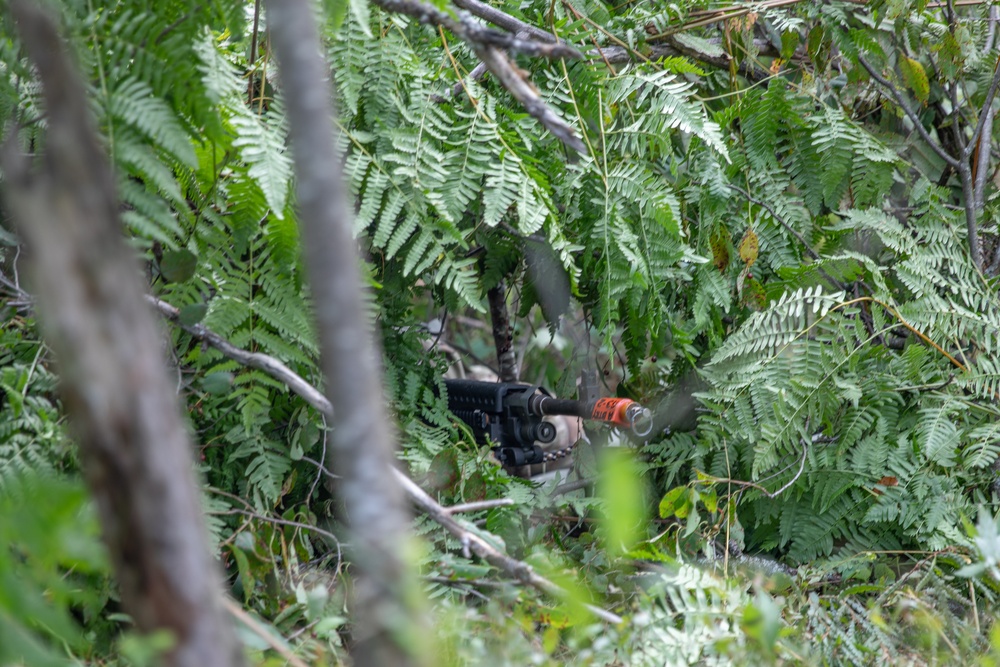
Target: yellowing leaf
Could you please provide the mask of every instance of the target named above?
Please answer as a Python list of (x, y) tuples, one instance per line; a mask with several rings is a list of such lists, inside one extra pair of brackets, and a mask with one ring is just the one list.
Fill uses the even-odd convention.
[(900, 66), (904, 82), (922, 104), (926, 105), (929, 97), (929, 82), (925, 70), (919, 61), (907, 57), (903, 57), (900, 62)]
[(730, 236), (728, 230), (724, 227), (720, 227), (710, 236), (710, 245), (713, 256), (713, 264), (719, 271), (724, 272), (728, 265), (730, 260), (730, 253), (729, 248)]
[(741, 240), (739, 247), (739, 255), (748, 267), (754, 264), (758, 257), (759, 243), (756, 233), (749, 227)]
[(682, 516), (686, 516), (690, 505), (689, 490), (686, 486), (679, 486), (667, 492), (662, 499), (659, 505), (659, 513), (661, 518), (669, 518), (675, 515)]

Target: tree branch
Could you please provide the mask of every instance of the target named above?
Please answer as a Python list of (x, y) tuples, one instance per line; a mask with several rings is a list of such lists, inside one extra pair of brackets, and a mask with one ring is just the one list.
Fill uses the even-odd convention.
[[(984, 205), (985, 187), (989, 174), (989, 162), (991, 154), (992, 133), (988, 129), (981, 134), (975, 162), (974, 199), (974, 204), (977, 211), (982, 209)], [(985, 128), (992, 128), (994, 113), (992, 106), (984, 108), (984, 113), (986, 117)]]
[(517, 359), (513, 349), (513, 343), (512, 330), (506, 300), (506, 284), (502, 281), (488, 291), (488, 299), (490, 311), (493, 337), (498, 361), (499, 377), (501, 382), (517, 382), (519, 378)]
[[(499, 551), (477, 534), (468, 530), (451, 517), (446, 508), (440, 505), (404, 474), (393, 468), (393, 473), (415, 504), (461, 542), (463, 546), (499, 569), (507, 573), (523, 583), (551, 596), (563, 599), (567, 598), (566, 591), (549, 580), (536, 573), (530, 566)], [(614, 624), (624, 623), (622, 617), (590, 604), (585, 604), (588, 610), (603, 621)]]
[[(991, 104), (1000, 80), (1000, 60), (988, 93), (984, 110), (981, 114), (972, 138), (968, 144), (964, 144), (958, 127), (954, 129), (960, 158), (953, 157), (939, 144), (932, 139), (919, 118), (904, 101), (900, 92), (892, 83), (878, 73), (860, 54), (857, 60), (878, 83), (888, 90), (909, 119), (925, 142), (950, 166), (958, 172), (962, 187), (968, 240), (971, 259), (978, 270), (982, 270), (983, 266), (982, 253), (979, 241), (975, 195), (969, 157), (977, 144), (977, 140), (988, 115), (986, 108)], [(957, 93), (952, 90), (952, 105), (957, 107)], [(955, 108), (952, 113), (958, 113)]]
[[(541, 42), (521, 38), (518, 34), (510, 34), (494, 30), (477, 23), (464, 12), (458, 12), (457, 19), (450, 14), (420, 0), (373, 0), (375, 4), (387, 11), (410, 16), (424, 24), (444, 27), (472, 46), (490, 46), (533, 56), (557, 59), (561, 58), (582, 59), (582, 54), (571, 46), (548, 39)], [(532, 29), (528, 24), (522, 24), (529, 28), (528, 35), (538, 31), (537, 27)]]
[(583, 58), (579, 51), (561, 43), (540, 43), (482, 27), (462, 12), (456, 20), (449, 14), (418, 0), (373, 0), (375, 4), (387, 11), (408, 15), (423, 23), (445, 27), (469, 44), (485, 66), (524, 108), (533, 117), (568, 147), (581, 154), (586, 153), (586, 147), (570, 125), (545, 104), (536, 88), (526, 78), (526, 74), (512, 63), (502, 49), (518, 51), (526, 54), (554, 58)]
[(280, 361), (267, 355), (245, 351), (234, 346), (224, 339), (200, 324), (190, 325), (181, 324), (179, 318), (180, 313), (178, 309), (166, 302), (151, 295), (146, 295), (146, 300), (155, 307), (160, 314), (196, 339), (204, 342), (220, 351), (223, 355), (246, 366), (258, 369), (277, 379), (289, 387), (293, 392), (302, 397), (311, 405), (323, 414), (333, 412), (330, 404), (321, 393), (314, 389), (311, 385)]
[(504, 52), (493, 46), (473, 44), (473, 48), (480, 59), (501, 84), (524, 107), (526, 111), (568, 147), (581, 154), (586, 153), (586, 147), (581, 139), (577, 137), (572, 127), (545, 104), (536, 88), (515, 67)]
[(542, 29), (523, 21), (478, 0), (453, 0), (454, 4), (470, 13), (515, 35), (522, 33), (542, 42), (557, 43), (556, 37)]
[(515, 504), (513, 500), (509, 498), (477, 501), (442, 508), (450, 515), (461, 513), (478, 511), (500, 507), (511, 506)]
[(888, 80), (876, 71), (873, 67), (863, 56), (859, 55), (858, 61), (871, 77), (890, 93), (909, 119), (920, 136), (934, 151), (940, 157), (951, 167), (958, 169), (961, 162), (943, 149), (940, 144), (933, 140), (914, 111), (906, 104), (897, 88)]
[(979, 119), (967, 146), (965, 147), (964, 156), (966, 159), (971, 156), (972, 152), (977, 144), (977, 141), (986, 124), (988, 113), (992, 106), (993, 101), (1000, 86), (1000, 58), (998, 58), (994, 68), (994, 74), (983, 105), (983, 110), (979, 115)]
[(400, 486), (383, 472), (393, 463), (396, 438), (384, 404), (379, 358), (364, 299), (357, 247), (351, 231), (352, 198), (344, 183), (342, 160), (337, 149), (329, 65), (324, 60), (311, 0), (266, 0), (268, 28), (279, 68), (279, 82), (285, 93), (305, 264), (313, 299), (323, 373), (334, 426), (328, 440), (324, 459), (341, 478), (326, 484), (343, 501), (342, 518), (348, 529), (354, 584), (352, 591), (352, 656), (357, 667), (426, 664), (429, 656), (426, 623), (415, 566), (409, 559), (413, 551), (409, 517)]

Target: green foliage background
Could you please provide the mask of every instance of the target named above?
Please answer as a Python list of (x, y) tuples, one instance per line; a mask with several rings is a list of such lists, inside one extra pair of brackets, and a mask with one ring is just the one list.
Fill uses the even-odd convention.
[[(340, 137), (377, 329), (384, 347), (388, 397), (399, 426), (403, 460), (445, 502), (508, 497), (516, 504), (469, 516), (495, 540), (575, 592), (627, 616), (625, 627), (602, 627), (573, 603), (557, 604), (515, 587), (490, 567), (463, 559), (459, 545), (426, 519), (415, 524), (428, 546), (422, 566), (436, 613), (444, 662), (459, 664), (875, 664), (995, 664), (995, 538), (1000, 322), (994, 271), (981, 272), (970, 262), (961, 188), (946, 164), (920, 141), (896, 104), (857, 64), (860, 53), (901, 89), (939, 143), (974, 125), (997, 60), (984, 4), (949, 12), (922, 2), (764, 4), (724, 21), (702, 25), (708, 3), (526, 2), (496, 4), (587, 52), (596, 46), (623, 49), (628, 63), (518, 60), (546, 99), (585, 139), (587, 154), (572, 157), (491, 79), (461, 78), (477, 64), (469, 48), (449, 35), (361, 2), (324, 4), (325, 36), (338, 97)], [(93, 112), (115, 166), (123, 217), (154, 293), (241, 348), (272, 355), (318, 386), (317, 349), (300, 259), (283, 101), (262, 28), (252, 62), (253, 4), (66, 0), (58, 9), (90, 89)], [(326, 427), (319, 415), (275, 380), (171, 330), (171, 360), (198, 445), (211, 527), (235, 597), (273, 626), (304, 659), (320, 664), (344, 661), (346, 566), (334, 536), (334, 503), (319, 478)], [(0, 634), (0, 662), (140, 664), (149, 650), (130, 636), (100, 554), (55, 395), (55, 368), (18, 293), (6, 284), (0, 351), (0, 540)], [(617, 470), (598, 496), (558, 495), (499, 471), (448, 414), (439, 389), (448, 360), (426, 331), (436, 317), (486, 317), (485, 293), (503, 281), (512, 289), (528, 378), (571, 395), (578, 370), (598, 364), (618, 391), (650, 404), (671, 428), (641, 445), (627, 464), (598, 462), (590, 471)], [(26, 151), (44, 151), (45, 121), (37, 86), (6, 15), (0, 35), (0, 119)], [(991, 180), (978, 219), (985, 248), (997, 246), (997, 188)], [(448, 334), (468, 348), (467, 361), (492, 355), (487, 336), (452, 322)], [(15, 281), (20, 253), (17, 237), (1, 228), (0, 270)], [(658, 55), (664, 34), (697, 55)], [(696, 399), (696, 419), (674, 418), (689, 393)], [(249, 632), (244, 639), (264, 663), (270, 652)], [(737, 63), (761, 73), (756, 84), (737, 74)], [(621, 491), (639, 474), (639, 500)]]

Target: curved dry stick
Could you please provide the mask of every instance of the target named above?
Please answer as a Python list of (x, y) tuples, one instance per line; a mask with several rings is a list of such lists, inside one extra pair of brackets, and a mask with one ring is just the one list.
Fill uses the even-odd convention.
[(871, 77), (890, 93), (894, 100), (909, 119), (920, 136), (943, 161), (953, 168), (958, 169), (961, 165), (960, 161), (947, 152), (943, 147), (930, 136), (917, 115), (904, 100), (901, 93), (895, 85), (879, 73), (875, 69), (863, 56), (859, 55), (858, 61)]
[(539, 41), (553, 43), (557, 42), (555, 36), (538, 27), (534, 26), (478, 0), (453, 0), (455, 5), (482, 19), (514, 34), (524, 33)]
[(512, 50), (531, 55), (553, 58), (584, 58), (580, 52), (564, 43), (551, 41), (539, 42), (522, 38), (523, 31), (513, 35), (483, 27), (464, 12), (457, 17), (419, 0), (373, 0), (374, 3), (386, 11), (408, 15), (425, 24), (445, 27), (461, 39), (467, 42), (485, 66), (508, 92), (524, 107), (526, 111), (568, 147), (581, 154), (585, 153), (585, 145), (575, 133), (573, 127), (560, 117), (543, 101), (539, 92), (527, 79), (526, 74), (512, 63), (505, 50)]
[[(561, 599), (567, 599), (567, 592), (556, 584), (538, 574), (527, 564), (504, 554), (478, 535), (467, 530), (451, 517), (447, 509), (439, 504), (403, 473), (393, 468), (393, 472), (397, 479), (413, 502), (429, 516), (443, 527), (471, 551), (496, 567), (510, 574), (523, 583), (545, 593)], [(585, 604), (586, 608), (600, 619), (613, 624), (620, 624), (624, 622), (623, 618), (613, 613), (590, 604)]]

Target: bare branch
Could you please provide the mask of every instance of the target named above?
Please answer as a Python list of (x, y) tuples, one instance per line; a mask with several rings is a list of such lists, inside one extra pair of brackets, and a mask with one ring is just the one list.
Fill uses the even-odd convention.
[(976, 126), (963, 154), (966, 159), (971, 156), (972, 152), (977, 144), (977, 141), (985, 126), (989, 115), (987, 112), (991, 109), (994, 100), (1000, 83), (1000, 57), (995, 64), (993, 77), (985, 98), (982, 111), (979, 116)]
[[(404, 474), (390, 465), (389, 471), (399, 482), (404, 492), (415, 505), (457, 537), (475, 553), (511, 576), (545, 593), (564, 600), (567, 593), (560, 587), (534, 572), (530, 566), (504, 554), (464, 528), (451, 517), (452, 512), (469, 511), (460, 505), (450, 509), (440, 505)], [(263, 354), (255, 353), (256, 367), (289, 386), (289, 388), (327, 416), (332, 418), (333, 412), (331, 405), (321, 393), (278, 361)], [(238, 349), (213, 332), (199, 325), (194, 327), (183, 327), (188, 333), (218, 350), (228, 357), (242, 363), (252, 354)], [(624, 622), (620, 616), (588, 604), (588, 609), (604, 621), (616, 624)], [(177, 310), (168, 304), (159, 301), (156, 308), (165, 313)], [(172, 317), (170, 321), (177, 323), (176, 317)], [(289, 376), (295, 376), (290, 383)]]
[(231, 615), (242, 623), (276, 652), (280, 655), (293, 667), (308, 667), (308, 665), (294, 654), (285, 643), (277, 640), (272, 632), (271, 632), (244, 610), (235, 602), (228, 598), (224, 598), (223, 602), (226, 609)]
[(940, 144), (933, 140), (914, 111), (907, 105), (898, 89), (888, 80), (876, 71), (873, 67), (864, 57), (859, 55), (858, 61), (871, 77), (890, 93), (895, 101), (903, 110), (920, 136), (934, 151), (940, 157), (951, 167), (958, 169), (961, 162), (942, 148)]
[[(531, 586), (544, 593), (565, 600), (567, 595), (565, 590), (538, 574), (527, 564), (512, 558), (498, 550), (477, 534), (463, 527), (440, 505), (404, 474), (394, 468), (392, 472), (407, 492), (413, 502), (475, 554), (525, 584)], [(587, 609), (603, 621), (614, 624), (620, 624), (625, 621), (618, 615), (587, 603)]]
[(542, 29), (514, 17), (478, 0), (453, 0), (455, 5), (482, 19), (514, 34), (523, 33), (540, 41), (553, 43), (557, 42), (555, 36)]
[(455, 505), (444, 508), (447, 513), (451, 515), (462, 513), (479, 511), (499, 507), (510, 506), (514, 505), (514, 501), (508, 497), (500, 499), (477, 501)]
[(146, 300), (154, 306), (160, 314), (197, 339), (202, 341), (219, 350), (224, 355), (246, 366), (264, 371), (286, 385), (320, 412), (326, 414), (333, 413), (329, 402), (320, 392), (280, 361), (271, 356), (241, 350), (200, 324), (190, 325), (181, 325), (179, 319), (180, 311), (165, 301), (146, 294)]
[(506, 300), (506, 284), (502, 281), (488, 291), (488, 297), (492, 326), (492, 332), (497, 356), (500, 382), (517, 382), (519, 378), (517, 358), (514, 352), (512, 330)]
[(968, 158), (964, 157), (957, 168), (962, 186), (964, 209), (966, 218), (967, 234), (971, 258), (976, 268), (981, 271), (983, 267), (982, 253), (978, 233), (977, 214), (971, 169)]
[(336, 419), (323, 457), (342, 478), (327, 485), (343, 502), (343, 518), (347, 524), (354, 577), (352, 596), (353, 629), (352, 654), (356, 666), (426, 664), (428, 652), (421, 595), (414, 595), (418, 577), (409, 556), (413, 550), (409, 518), (401, 488), (384, 471), (393, 464), (396, 438), (383, 401), (381, 368), (363, 294), (357, 246), (351, 232), (352, 203), (344, 182), (342, 161), (336, 146), (330, 71), (324, 60), (311, 0), (267, 0), (268, 28), (279, 67), (279, 82), (285, 93), (305, 264), (312, 294), (327, 397)]
[(580, 52), (562, 43), (543, 43), (527, 40), (483, 27), (462, 12), (456, 20), (449, 14), (418, 0), (374, 0), (375, 4), (387, 11), (409, 15), (423, 23), (445, 27), (469, 44), (485, 66), (524, 108), (533, 117), (568, 147), (579, 153), (585, 153), (586, 147), (570, 125), (545, 104), (536, 88), (527, 79), (527, 74), (515, 66), (503, 50), (511, 50), (533, 55), (554, 58), (583, 58)]
[(994, 5), (990, 7), (987, 20), (988, 24), (988, 32), (985, 40), (984, 51), (986, 54), (993, 50), (997, 21), (1000, 20), (1000, 6)]
[[(562, 58), (579, 59), (583, 57), (579, 51), (563, 43), (557, 43), (550, 39), (540, 42), (522, 38), (518, 34), (512, 35), (485, 27), (473, 20), (464, 12), (458, 12), (457, 19), (450, 14), (420, 0), (374, 0), (375, 4), (387, 11), (410, 16), (425, 24), (444, 27), (472, 46), (490, 46), (529, 55), (557, 59)], [(530, 25), (522, 24), (529, 29), (528, 34), (532, 34)]]
[(524, 108), (533, 117), (537, 120), (550, 132), (570, 148), (581, 154), (586, 153), (586, 147), (583, 142), (575, 133), (573, 128), (544, 103), (538, 91), (511, 62), (504, 52), (492, 46), (474, 44), (473, 48), (486, 67)]
[[(977, 211), (982, 209), (984, 205), (985, 187), (989, 174), (989, 164), (991, 153), (992, 136), (990, 131), (984, 131), (980, 137), (979, 148), (976, 161), (976, 168), (974, 186), (974, 205)], [(986, 117), (985, 128), (991, 128), (993, 123), (994, 110), (991, 106), (984, 110)]]

